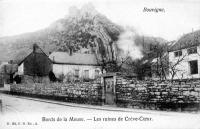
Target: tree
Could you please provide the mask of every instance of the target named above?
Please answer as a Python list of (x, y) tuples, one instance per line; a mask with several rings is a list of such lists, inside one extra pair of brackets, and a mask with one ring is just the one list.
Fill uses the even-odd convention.
[(161, 44), (155, 39), (156, 44), (153, 48), (153, 52), (154, 51), (156, 56), (155, 57), (152, 62), (151, 68), (152, 72), (152, 74), (156, 77), (157, 77), (161, 80), (165, 80), (167, 79), (168, 69), (169, 62), (167, 49), (168, 47), (166, 43)]
[(9, 78), (9, 83), (13, 83), (13, 77), (15, 73), (16, 71), (17, 73), (17, 68), (18, 68), (17, 64), (13, 64), (12, 63), (8, 64), (5, 64), (3, 67), (4, 71), (4, 75), (7, 76), (8, 74)]
[(167, 48), (168, 46), (166, 42), (168, 41), (158, 37), (149, 37), (141, 35), (136, 35), (134, 40), (135, 44), (141, 47), (141, 49), (143, 56), (141, 59), (133, 61), (132, 65), (135, 65), (135, 74), (136, 72), (139, 79), (144, 79), (145, 77), (149, 77), (154, 78), (152, 77), (157, 77), (161, 80), (166, 79), (166, 77), (168, 73), (168, 59)]
[(92, 23), (92, 20), (90, 19), (79, 18), (81, 19), (74, 20), (70, 22), (69, 22), (71, 19), (68, 20), (67, 19), (65, 24), (68, 24), (64, 31), (58, 31), (55, 36), (57, 40), (58, 38), (57, 45), (61, 47), (58, 49), (65, 51), (70, 52), (70, 54), (77, 51), (78, 50), (82, 47), (88, 48), (86, 47), (91, 46), (92, 46), (94, 41), (94, 38), (95, 36), (91, 34), (92, 30), (92, 24), (87, 26), (86, 28), (86, 24), (88, 23)]
[(183, 54), (185, 55), (180, 56), (174, 61), (173, 62), (169, 62), (169, 72), (171, 76), (171, 81), (173, 81), (175, 76), (177, 75), (177, 72), (185, 72), (177, 67), (179, 66), (177, 65), (181, 65), (179, 64), (184, 60), (187, 55), (188, 54)]

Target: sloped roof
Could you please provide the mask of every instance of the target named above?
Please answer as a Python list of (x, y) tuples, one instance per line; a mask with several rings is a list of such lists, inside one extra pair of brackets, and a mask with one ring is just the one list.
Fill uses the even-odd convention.
[(85, 65), (98, 65), (97, 59), (96, 58), (94, 54), (90, 54), (78, 53), (73, 53), (71, 56), (69, 53), (65, 52), (52, 52), (54, 53), (50, 54), (49, 58), (55, 63), (62, 64), (70, 64)]
[(186, 34), (183, 36), (169, 48), (169, 51), (175, 51), (181, 49), (190, 48), (188, 47), (196, 46), (200, 44), (200, 30), (190, 33)]
[(23, 64), (24, 59), (32, 53), (32, 49), (30, 48), (26, 48), (26, 51), (23, 51), (25, 52), (16, 59), (14, 59), (14, 63), (18, 64), (19, 66), (22, 62)]
[[(28, 56), (33, 52), (33, 48), (31, 49), (32, 48), (27, 48), (26, 51), (26, 55), (25, 53), (17, 63), (19, 65), (21, 65)], [(46, 55), (48, 58), (48, 56), (37, 44), (33, 44), (33, 47), (34, 45), (37, 49), (36, 48), (35, 53), (40, 53), (41, 54), (42, 53)]]

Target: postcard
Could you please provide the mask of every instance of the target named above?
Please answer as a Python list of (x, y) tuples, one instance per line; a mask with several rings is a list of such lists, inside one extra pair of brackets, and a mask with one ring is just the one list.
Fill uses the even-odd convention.
[(121, 129), (200, 129), (200, 0), (0, 0), (0, 129), (7, 129)]

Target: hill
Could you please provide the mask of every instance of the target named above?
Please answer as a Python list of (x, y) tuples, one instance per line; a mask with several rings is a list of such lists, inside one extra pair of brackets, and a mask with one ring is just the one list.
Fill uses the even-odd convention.
[[(4, 61), (13, 60), (17, 62), (21, 60), (27, 55), (28, 49), (31, 49), (33, 44), (36, 43), (43, 49), (45, 53), (47, 53), (59, 50), (60, 51), (75, 52), (82, 48), (89, 48), (91, 47), (97, 49), (96, 46), (100, 52), (105, 54), (105, 58), (108, 60), (112, 55), (113, 51), (111, 45), (118, 47), (116, 43), (120, 35), (126, 30), (121, 26), (114, 23), (105, 16), (96, 11), (92, 5), (88, 4), (79, 9), (75, 7), (71, 7), (69, 10), (69, 15), (61, 19), (59, 19), (46, 28), (35, 32), (27, 33), (14, 36), (4, 37), (0, 38), (0, 60)], [(134, 39), (135, 44), (141, 47), (144, 54), (151, 44), (166, 42), (164, 39), (160, 38), (141, 36), (136, 36)]]
[[(122, 29), (120, 26), (115, 24), (108, 19), (104, 16), (97, 12), (92, 5), (86, 5), (79, 9), (78, 9), (74, 7), (70, 8), (69, 15), (68, 15), (62, 19), (60, 19), (51, 24), (49, 27), (35, 32), (27, 33), (14, 36), (4, 37), (0, 38), (0, 46), (1, 44), (0, 51), (0, 60), (4, 61), (13, 60), (19, 60), (26, 55), (27, 49), (30, 49), (34, 43), (37, 43), (48, 55), (48, 53), (56, 50), (69, 51), (69, 48), (78, 45), (81, 47), (88, 47), (89, 42), (87, 41), (89, 37), (85, 37), (89, 35), (86, 34), (91, 34), (88, 36), (91, 36), (100, 37), (104, 44), (108, 43), (112, 41), (116, 40)], [(68, 46), (68, 48), (64, 48), (63, 45), (67, 46), (69, 44), (66, 44), (67, 40), (71, 42), (71, 46)], [(80, 37), (78, 37), (72, 38), (74, 35), (78, 35), (78, 33), (81, 33)], [(78, 39), (80, 40), (79, 44), (76, 44)], [(80, 39), (81, 36), (84, 39)], [(76, 40), (76, 43), (73, 41)], [(75, 48), (73, 48), (74, 50), (75, 52)], [(85, 44), (82, 43), (84, 42)]]

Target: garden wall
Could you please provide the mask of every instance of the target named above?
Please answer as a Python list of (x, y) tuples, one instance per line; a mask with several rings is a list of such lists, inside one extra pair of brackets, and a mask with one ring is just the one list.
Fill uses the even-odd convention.
[(135, 108), (159, 109), (162, 110), (199, 110), (200, 98), (200, 81), (198, 80), (194, 81), (182, 82), (176, 82), (170, 83), (172, 82), (140, 81), (135, 81), (127, 80), (118, 77), (116, 81), (116, 95), (117, 105), (120, 106), (127, 106)]
[(26, 95), (34, 97), (38, 97), (54, 99), (63, 100), (63, 101), (80, 103), (97, 104), (101, 104), (102, 94), (102, 88), (100, 83), (98, 82), (79, 82), (77, 83), (73, 83), (69, 84), (63, 83), (51, 83), (47, 84), (41, 83), (33, 83), (15, 84), (11, 85), (11, 93), (15, 94)]
[[(122, 77), (117, 77), (116, 84), (116, 102), (117, 106), (121, 107), (142, 108), (147, 109), (170, 110), (187, 110), (193, 111), (200, 110), (199, 105), (200, 107), (200, 80), (184, 82), (172, 82), (174, 83), (169, 82), (147, 81), (140, 81), (123, 79)], [(22, 94), (32, 96), (41, 97), (66, 101), (68, 102), (79, 103), (95, 104), (100, 105), (105, 101), (102, 93), (104, 88), (100, 80), (98, 81), (88, 82), (64, 83), (50, 83), (46, 84), (42, 83), (15, 84), (11, 85), (11, 93), (19, 94), (22, 95)]]

